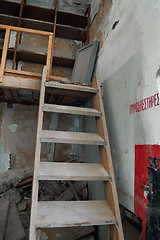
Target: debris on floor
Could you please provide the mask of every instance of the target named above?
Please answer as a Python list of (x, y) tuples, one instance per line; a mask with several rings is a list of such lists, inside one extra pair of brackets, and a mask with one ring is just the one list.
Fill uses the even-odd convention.
[(16, 240), (14, 239), (18, 240), (22, 239), (26, 236), (21, 220), (20, 216), (18, 212), (18, 210), (15, 203), (11, 203), (9, 209), (8, 219), (5, 235), (5, 240)]
[(5, 232), (7, 224), (8, 215), (9, 207), (9, 197), (2, 196), (0, 199), (0, 240), (4, 240)]
[[(28, 240), (29, 230), (29, 225), (31, 202), (31, 197), (33, 173), (31, 169), (24, 170), (18, 169), (11, 169), (6, 172), (0, 176), (0, 236), (0, 240)], [(82, 181), (78, 182), (72, 181), (39, 181), (39, 190), (38, 197), (39, 201), (67, 201), (86, 200), (88, 197), (88, 191), (87, 182)], [(76, 240), (80, 239), (85, 240), (90, 240), (94, 239), (93, 234), (95, 230), (92, 226), (86, 227), (82, 227), (78, 226), (73, 228), (45, 229), (38, 229), (38, 240), (53, 240), (51, 239), (60, 240)]]

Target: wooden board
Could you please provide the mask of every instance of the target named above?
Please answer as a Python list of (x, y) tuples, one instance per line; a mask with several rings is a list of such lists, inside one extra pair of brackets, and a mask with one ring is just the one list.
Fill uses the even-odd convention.
[[(46, 60), (47, 58), (46, 54), (40, 53), (36, 53), (27, 51), (17, 50), (16, 59), (16, 61), (19, 61), (32, 63), (41, 64), (45, 65), (46, 64)], [(71, 68), (73, 68), (74, 63), (75, 59), (73, 58), (69, 58), (61, 56), (53, 56), (53, 65), (56, 66)], [(14, 51), (13, 49), (8, 49), (7, 55), (7, 59), (13, 59)], [(0, 48), (0, 57), (2, 54), (2, 48)]]
[(110, 180), (110, 177), (101, 164), (96, 164), (76, 163), (65, 163), (45, 162), (41, 162), (40, 165), (39, 176), (39, 180), (60, 180), (87, 181), (95, 181), (97, 180), (106, 181)]
[(9, 29), (11, 31), (21, 32), (30, 34), (34, 34), (46, 36), (52, 35), (52, 33), (44, 31), (34, 30), (35, 29), (25, 28), (19, 27), (6, 25), (0, 24), (0, 29), (4, 30)]
[(64, 113), (69, 114), (77, 114), (82, 115), (95, 116), (97, 117), (101, 115), (101, 113), (96, 110), (92, 108), (88, 108), (76, 107), (61, 105), (48, 104), (44, 104), (43, 109), (42, 107), (43, 111), (50, 112)]
[(78, 91), (92, 93), (97, 93), (98, 91), (97, 89), (87, 86), (76, 85), (72, 84), (66, 84), (54, 82), (49, 81), (51, 82), (46, 82), (45, 85), (47, 87), (49, 87), (63, 89), (67, 90)]
[[(63, 192), (60, 196), (56, 198), (56, 201), (68, 201), (73, 200), (71, 199), (75, 196), (74, 195), (71, 189), (69, 187), (67, 190)], [(87, 182), (81, 182), (83, 181), (78, 182), (78, 181), (74, 183), (73, 186), (76, 192), (79, 193), (83, 188), (87, 186)]]
[(105, 143), (103, 139), (97, 134), (91, 133), (73, 132), (59, 131), (43, 130), (41, 136), (41, 142), (50, 142), (61, 143), (76, 144), (80, 144), (97, 145), (104, 145)]
[(18, 77), (6, 76), (4, 74), (3, 78), (3, 82), (1, 83), (0, 84), (0, 89), (1, 87), (10, 88), (23, 89), (38, 90), (38, 91), (40, 90), (40, 86), (41, 82), (42, 81), (28, 78), (27, 79)]
[(46, 202), (38, 202), (37, 207), (37, 220), (36, 227), (44, 227), (48, 228), (55, 227), (64, 227), (79, 226), (100, 225), (104, 225), (115, 224), (115, 219), (110, 209), (105, 201), (68, 201), (70, 202), (62, 201), (48, 201)]
[(93, 72), (97, 54), (99, 43), (99, 41), (97, 40), (92, 43), (78, 50), (77, 53), (75, 62), (72, 73), (71, 80), (73, 82), (85, 83), (90, 84), (92, 79)]
[(6, 240), (15, 240), (15, 239), (19, 240), (24, 238), (25, 236), (24, 228), (23, 227), (18, 211), (16, 206), (15, 203), (10, 204), (10, 207), (8, 217), (8, 221), (6, 230), (5, 239)]
[(3, 195), (0, 199), (0, 240), (4, 240), (5, 232), (7, 224), (8, 215), (9, 205), (9, 197), (3, 197)]

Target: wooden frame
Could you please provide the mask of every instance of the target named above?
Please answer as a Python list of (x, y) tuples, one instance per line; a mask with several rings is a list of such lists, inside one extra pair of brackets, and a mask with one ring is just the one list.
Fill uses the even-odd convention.
[[(0, 24), (0, 29), (5, 30), (6, 30), (4, 42), (2, 54), (1, 60), (0, 73), (0, 82), (4, 81), (3, 80), (3, 76), (5, 71), (5, 67), (7, 55), (9, 40), (11, 30), (12, 31), (16, 31), (22, 33), (27, 33), (39, 35), (48, 36), (49, 38), (48, 44), (48, 48), (47, 61), (46, 59), (47, 65), (47, 70), (51, 68), (52, 64), (51, 58), (54, 58), (52, 57), (53, 39), (53, 33), (42, 31), (34, 30), (25, 28), (9, 26), (8, 25), (4, 25)], [(14, 60), (16, 60), (15, 58)]]
[(9, 40), (10, 34), (10, 29), (8, 28), (6, 29), (4, 30), (6, 30), (5, 35), (4, 43), (3, 48), (1, 61), (0, 72), (0, 82), (4, 81), (3, 80), (4, 71), (6, 62), (7, 52)]

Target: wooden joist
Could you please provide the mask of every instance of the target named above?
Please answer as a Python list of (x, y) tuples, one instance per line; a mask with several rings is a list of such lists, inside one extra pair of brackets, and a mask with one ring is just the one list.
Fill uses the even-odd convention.
[(41, 162), (40, 165), (39, 176), (39, 180), (55, 180), (60, 181), (58, 180), (83, 181), (81, 180), (88, 181), (95, 181), (97, 180), (106, 181), (110, 180), (110, 177), (101, 164), (96, 164), (76, 163), (65, 163), (45, 162)]
[[(86, 30), (81, 28), (77, 28), (70, 26), (68, 26), (57, 24), (57, 28), (56, 37), (68, 39), (72, 39), (80, 41), (84, 41), (85, 40)], [(24, 28), (28, 28), (38, 30), (40, 31), (53, 32), (53, 28), (54, 24), (53, 23), (38, 21), (34, 20), (34, 21), (30, 19), (26, 19), (22, 18), (21, 21), (21, 26)], [(18, 20), (18, 18), (16, 17), (4, 15), (0, 14), (0, 20), (1, 24), (11, 25), (13, 26), (17, 26)]]
[[(36, 6), (25, 4), (24, 5), (22, 17), (22, 18), (26, 18), (43, 21), (50, 22), (52, 23), (54, 18), (55, 11), (54, 9), (44, 8)], [(57, 22), (58, 24), (67, 25), (71, 26), (85, 29), (87, 25), (87, 17), (82, 15), (71, 13), (70, 13), (63, 11), (59, 11), (58, 9), (57, 18)], [(17, 3), (8, 1), (3, 1), (1, 0), (0, 3), (1, 6), (0, 11), (1, 14), (4, 14), (17, 17), (19, 16), (20, 4), (21, 3)]]
[[(16, 61), (19, 61), (32, 63), (36, 63), (45, 65), (46, 63), (46, 54), (37, 53), (26, 51), (21, 50), (17, 50), (16, 59)], [(73, 58), (69, 58), (63, 57), (53, 56), (53, 65), (56, 66), (62, 67), (73, 68), (74, 63), (75, 59)], [(7, 59), (13, 59), (14, 51), (13, 49), (8, 49), (7, 55)], [(2, 54), (2, 48), (0, 48), (0, 57)]]
[(46, 201), (44, 202), (38, 202), (37, 205), (37, 218), (36, 227), (43, 227), (48, 228), (63, 227), (80, 226), (101, 225), (99, 224), (106, 225), (113, 224), (117, 223), (106, 201), (73, 201), (75, 202), (69, 201)]
[(42, 131), (41, 138), (41, 142), (51, 142), (60, 143), (77, 144), (95, 145), (104, 145), (105, 143), (103, 139), (97, 134), (93, 133), (72, 132), (61, 131), (43, 130)]
[(44, 104), (43, 109), (42, 107), (43, 111), (48, 112), (67, 113), (65, 114), (77, 114), (81, 115), (94, 116), (98, 117), (102, 114), (100, 112), (92, 108), (77, 107), (61, 105), (48, 104)]

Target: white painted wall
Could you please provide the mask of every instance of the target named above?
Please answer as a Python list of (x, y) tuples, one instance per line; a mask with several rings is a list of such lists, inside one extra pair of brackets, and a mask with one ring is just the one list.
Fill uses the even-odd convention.
[[(134, 211), (134, 168), (135, 154), (134, 150), (135, 144), (160, 144), (160, 130), (159, 126), (160, 118), (160, 106), (155, 107), (129, 116), (129, 106), (133, 103), (155, 94), (160, 90), (160, 77), (156, 78), (157, 72), (160, 67), (160, 0), (156, 0), (152, 1), (148, 0), (113, 0), (112, 6), (108, 15), (100, 27), (100, 30), (103, 34), (104, 43), (98, 57), (96, 71), (99, 81), (104, 84), (104, 103), (108, 126), (115, 171), (120, 203), (132, 211)], [(101, 0), (96, 1), (92, 1), (92, 9), (97, 9), (97, 5)], [(112, 29), (113, 24), (119, 20), (117, 27)]]

